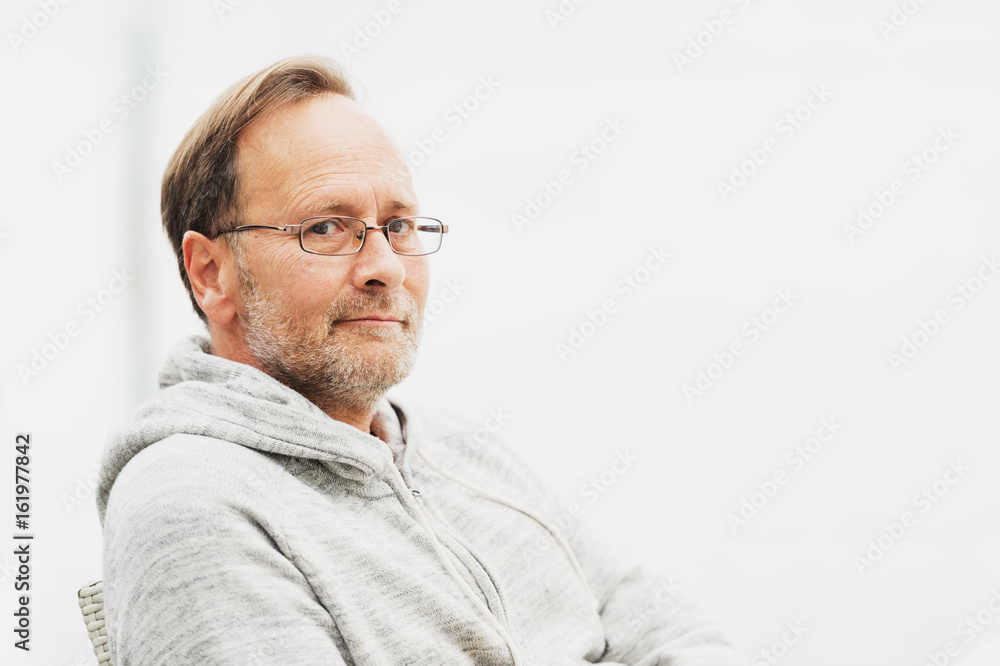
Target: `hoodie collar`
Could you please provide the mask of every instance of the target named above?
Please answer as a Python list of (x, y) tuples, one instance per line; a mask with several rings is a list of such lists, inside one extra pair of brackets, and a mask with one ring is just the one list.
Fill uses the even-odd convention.
[[(140, 406), (131, 425), (112, 434), (104, 451), (98, 490), (98, 507), (102, 522), (112, 484), (124, 465), (141, 450), (173, 434), (194, 434), (221, 439), (262, 451), (320, 461), (341, 477), (363, 482), (392, 463), (386, 443), (378, 437), (331, 418), (311, 401), (257, 368), (212, 355), (208, 337), (193, 334), (171, 347), (159, 377), (161, 391)], [(388, 436), (390, 446), (401, 445), (403, 434), (394, 406), (384, 396), (378, 408), (378, 432)]]
[(401, 421), (395, 407), (384, 397), (380, 402), (371, 424), (371, 434), (384, 442), (388, 447), (397, 466), (401, 464), (405, 445)]

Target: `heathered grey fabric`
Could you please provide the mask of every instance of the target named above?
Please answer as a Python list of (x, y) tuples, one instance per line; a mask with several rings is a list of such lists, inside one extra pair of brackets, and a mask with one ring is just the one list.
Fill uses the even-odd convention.
[[(104, 533), (104, 590), (111, 651), (117, 666), (255, 664), (392, 666), (399, 665), (510, 665), (515, 652), (525, 666), (555, 666), (593, 663), (686, 666), (726, 666), (743, 663), (719, 632), (682, 593), (630, 563), (607, 539), (572, 520), (563, 533), (585, 576), (585, 586), (566, 553), (540, 522), (494, 498), (486, 497), (434, 471), (429, 460), (452, 477), (531, 509), (553, 525), (566, 510), (496, 436), (478, 444), (472, 434), (484, 424), (431, 407), (383, 401), (373, 429), (404, 452), (395, 466), (386, 441), (328, 417), (304, 397), (256, 369), (208, 354), (208, 339), (194, 335), (174, 346), (160, 375), (161, 391), (138, 410), (135, 423), (110, 438), (102, 463), (97, 502)], [(651, 507), (650, 529), (656, 529), (655, 508)]]

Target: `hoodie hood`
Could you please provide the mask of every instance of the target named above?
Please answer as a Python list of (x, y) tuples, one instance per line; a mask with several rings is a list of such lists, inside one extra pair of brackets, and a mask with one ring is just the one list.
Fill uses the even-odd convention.
[[(247, 365), (211, 355), (209, 338), (193, 334), (171, 347), (159, 377), (160, 392), (140, 406), (132, 424), (111, 434), (102, 455), (97, 492), (98, 514), (103, 527), (109, 494), (116, 478), (127, 463), (143, 449), (174, 434), (200, 435), (225, 440), (260, 451), (320, 461), (341, 477), (362, 482), (392, 463), (390, 449), (379, 438), (330, 417), (308, 399), (262, 371)], [(399, 409), (383, 397), (379, 407), (380, 414)]]

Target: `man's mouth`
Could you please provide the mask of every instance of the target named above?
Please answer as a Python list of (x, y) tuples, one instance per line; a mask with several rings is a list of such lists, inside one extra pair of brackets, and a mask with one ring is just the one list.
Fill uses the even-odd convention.
[(374, 325), (390, 325), (396, 323), (402, 324), (403, 322), (399, 319), (395, 317), (387, 315), (382, 315), (372, 314), (346, 319), (340, 320), (336, 323), (356, 323)]

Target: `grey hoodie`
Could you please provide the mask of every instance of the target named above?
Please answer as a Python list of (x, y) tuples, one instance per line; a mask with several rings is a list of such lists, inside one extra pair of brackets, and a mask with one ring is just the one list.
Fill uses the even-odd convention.
[(480, 423), (434, 408), (383, 400), (373, 428), (383, 439), (330, 418), (306, 398), (257, 369), (211, 355), (207, 338), (194, 335), (174, 346), (160, 375), (161, 391), (139, 408), (134, 425), (111, 436), (103, 457), (97, 502), (104, 533), (104, 586), (110, 648), (116, 666), (183, 664), (401, 665), (405, 664), (550, 666), (593, 663), (687, 666), (743, 664), (721, 634), (671, 582), (651, 578), (572, 516), (494, 434), (484, 443)]

